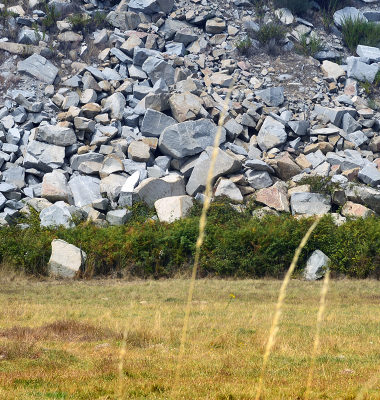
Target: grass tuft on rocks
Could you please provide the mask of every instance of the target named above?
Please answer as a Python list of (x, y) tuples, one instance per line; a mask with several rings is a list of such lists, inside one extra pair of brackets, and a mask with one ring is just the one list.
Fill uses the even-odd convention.
[(374, 47), (378, 47), (380, 43), (380, 25), (373, 22), (368, 22), (360, 18), (353, 19), (351, 18), (346, 18), (342, 24), (342, 34), (344, 42), (352, 53), (355, 54), (358, 45), (364, 45)]

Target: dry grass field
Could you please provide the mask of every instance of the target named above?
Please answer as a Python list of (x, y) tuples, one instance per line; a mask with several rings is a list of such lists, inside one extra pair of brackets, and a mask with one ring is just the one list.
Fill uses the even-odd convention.
[[(49, 399), (209, 399), (223, 400), (254, 399), (259, 378), (263, 355), (281, 283), (275, 280), (200, 280), (196, 282), (179, 392), (172, 391), (189, 284), (189, 279), (136, 281), (132, 282), (104, 280), (82, 281), (40, 281), (17, 277), (13, 280), (11, 274), (0, 278), (0, 400)], [(372, 378), (370, 386), (362, 398), (380, 400), (380, 387), (375, 378), (380, 366), (380, 282), (373, 280), (334, 280), (330, 283), (320, 342), (310, 399), (355, 399), (360, 389)], [(288, 288), (277, 338), (264, 378), (263, 399), (303, 399), (310, 365), (322, 282), (307, 282), (292, 280)]]

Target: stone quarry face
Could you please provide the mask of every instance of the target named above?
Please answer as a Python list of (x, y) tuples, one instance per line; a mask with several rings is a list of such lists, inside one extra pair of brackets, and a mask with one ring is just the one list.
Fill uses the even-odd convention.
[[(245, 9), (246, 1), (234, 1), (229, 9), (212, 0), (207, 3), (166, 0), (124, 0), (107, 15), (113, 27), (96, 31), (93, 36), (84, 37), (73, 30), (66, 21), (57, 21), (59, 34), (52, 38), (59, 46), (57, 51), (70, 47), (69, 58), (49, 58), (52, 54), (28, 25), (32, 14), (14, 20), (20, 31), (15, 44), (0, 36), (0, 51), (11, 51), (19, 61), (10, 73), (7, 63), (0, 67), (0, 74), (7, 79), (15, 73), (25, 78), (19, 85), (0, 96), (0, 224), (13, 224), (12, 216), (26, 204), (40, 212), (41, 226), (72, 226), (75, 213), (83, 213), (88, 220), (111, 225), (125, 224), (131, 217), (130, 206), (139, 200), (155, 208), (159, 219), (168, 223), (186, 216), (193, 203), (193, 196), (202, 199), (210, 166), (214, 165), (212, 174), (213, 196), (243, 203), (250, 199), (265, 207), (254, 215), (290, 213), (297, 217), (325, 214), (341, 206), (340, 224), (345, 218), (364, 218), (380, 213), (380, 113), (370, 108), (371, 103), (359, 83), (374, 83), (379, 70), (380, 50), (361, 42), (356, 48), (357, 58), (340, 49), (341, 40), (337, 32), (333, 39), (328, 36), (323, 51), (281, 66), (281, 54), (276, 60), (259, 58), (255, 65), (249, 57), (237, 53), (236, 42), (250, 30), (258, 31), (260, 25)], [(278, 17), (285, 27), (294, 24), (281, 47), (286, 52), (305, 34), (310, 38), (318, 31), (306, 18), (295, 18), (288, 9), (268, 11), (268, 16)], [(334, 13), (334, 29), (340, 29), (345, 18), (380, 20), (379, 13), (348, 6)], [(330, 196), (310, 192), (310, 186), (301, 184), (304, 177), (330, 180), (340, 186)], [(326, 260), (318, 253), (311, 260), (306, 279), (318, 278), (320, 267)], [(34, 54), (21, 60), (17, 58), (26, 44)], [(85, 63), (89, 48), (100, 49), (90, 63)], [(54, 2), (60, 10), (68, 6), (68, 2)], [(72, 276), (73, 271), (62, 265), (64, 273)], [(212, 161), (213, 147), (217, 138), (217, 150)], [(226, 102), (229, 86), (232, 86), (231, 98)], [(336, 57), (341, 57), (342, 65), (335, 63)], [(218, 122), (224, 111), (224, 117), (218, 129)], [(52, 261), (52, 271), (59, 267)]]

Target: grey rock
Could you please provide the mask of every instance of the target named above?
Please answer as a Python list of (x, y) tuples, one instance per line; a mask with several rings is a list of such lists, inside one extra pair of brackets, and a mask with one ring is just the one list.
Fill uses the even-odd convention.
[(342, 120), (342, 128), (347, 134), (352, 133), (361, 129), (361, 125), (348, 113), (345, 113)]
[(142, 67), (143, 71), (145, 71), (149, 77), (153, 85), (160, 79), (164, 80), (168, 86), (174, 85), (175, 70), (170, 64), (163, 60), (155, 57), (150, 57), (143, 63)]
[(128, 64), (132, 64), (133, 62), (132, 58), (128, 57), (125, 53), (115, 47), (113, 47), (110, 51), (111, 54), (113, 55), (123, 63)]
[(361, 131), (356, 131), (347, 135), (348, 140), (354, 143), (356, 148), (369, 141), (368, 137)]
[[(188, 182), (186, 186), (186, 191), (189, 195), (194, 196), (198, 193), (204, 191), (206, 186), (207, 180), (207, 175), (206, 171), (209, 171), (211, 161), (210, 157), (212, 153), (212, 149), (210, 146), (207, 150), (207, 158), (203, 159), (195, 165)], [(234, 157), (229, 155), (221, 150), (222, 149), (217, 149), (217, 156), (215, 160), (215, 164), (212, 176), (212, 184), (221, 176), (240, 171), (241, 167), (241, 162)]]
[(273, 185), (273, 182), (268, 172), (266, 171), (256, 171), (250, 170), (245, 173), (246, 177), (250, 186), (257, 190), (269, 187)]
[(344, 115), (348, 112), (354, 118), (356, 114), (356, 110), (351, 108), (343, 107), (330, 108), (321, 106), (320, 105), (316, 105), (314, 109), (315, 113), (317, 113), (317, 115), (321, 115), (319, 114), (325, 115), (330, 119), (331, 123), (337, 127), (341, 127), (342, 120)]
[(256, 160), (247, 160), (245, 163), (245, 167), (247, 167), (257, 171), (266, 171), (269, 173), (274, 174), (275, 172), (273, 168), (265, 162), (260, 160), (254, 159)]
[(292, 193), (290, 201), (292, 211), (292, 215), (314, 215), (325, 214), (330, 212), (331, 206), (331, 200), (330, 196), (325, 195), (316, 193)]
[(306, 135), (308, 130), (310, 126), (310, 122), (308, 121), (289, 121), (288, 124), (289, 126), (296, 135), (302, 136)]
[(123, 112), (126, 105), (126, 101), (124, 96), (121, 92), (117, 92), (112, 95), (108, 97), (104, 105), (105, 110), (106, 109), (110, 109), (111, 111), (111, 118), (118, 120), (121, 120), (123, 117)]
[(304, 270), (304, 275), (305, 279), (309, 281), (313, 281), (319, 279), (323, 277), (330, 261), (331, 261), (323, 252), (319, 250), (315, 250), (309, 258), (308, 258), (306, 266)]
[(354, 78), (363, 82), (367, 81), (372, 84), (380, 67), (376, 64), (369, 65), (361, 61), (355, 57), (348, 57), (347, 62), (347, 76), (350, 78)]
[[(164, 37), (166, 41), (173, 40), (173, 39), (176, 41), (181, 42), (181, 40), (176, 40), (175, 38), (176, 34), (180, 32), (184, 29), (188, 29), (192, 28), (192, 26), (184, 21), (180, 21), (176, 20), (166, 19), (165, 23), (160, 27), (159, 32)], [(195, 40), (190, 41), (192, 42), (198, 39), (198, 35), (195, 39)]]
[(8, 184), (13, 185), (20, 189), (24, 188), (25, 186), (25, 168), (24, 168), (20, 166), (13, 166), (4, 171), (3, 170), (2, 180), (6, 182)]
[(186, 195), (184, 183), (183, 178), (177, 175), (169, 175), (162, 178), (148, 178), (143, 181), (134, 189), (133, 194), (133, 201), (141, 201), (145, 202), (149, 206), (153, 206), (156, 200), (168, 197)]
[(94, 162), (103, 163), (104, 159), (104, 155), (97, 153), (96, 153), (91, 152), (83, 154), (79, 155), (80, 154), (75, 154), (70, 160), (70, 166), (73, 170), (77, 171), (79, 167), (79, 165), (83, 162), (87, 162), (91, 161)]
[(194, 33), (195, 32), (191, 29), (186, 27), (175, 32), (174, 41), (177, 42), (182, 43), (186, 46), (191, 43), (198, 39), (198, 35)]
[(144, 48), (136, 47), (134, 51), (133, 60), (133, 64), (137, 66), (142, 66), (146, 60), (150, 57), (156, 58), (162, 60), (162, 56), (160, 52), (158, 51)]
[(339, 10), (334, 13), (333, 17), (335, 25), (339, 28), (343, 27), (342, 26), (342, 23), (347, 19), (357, 20), (357, 19), (365, 21), (367, 21), (366, 17), (365, 17), (361, 11), (353, 7), (346, 7), (344, 8)]
[(276, 147), (286, 142), (287, 138), (287, 134), (283, 125), (270, 116), (267, 116), (259, 132), (257, 139), (259, 146), (262, 151), (266, 151), (274, 147)]
[(76, 136), (74, 130), (68, 127), (64, 127), (48, 125), (40, 125), (37, 131), (36, 140), (59, 146), (68, 146), (73, 144), (77, 142)]
[(81, 267), (84, 268), (84, 264), (87, 258), (86, 253), (79, 248), (60, 239), (54, 239), (52, 242), (52, 253), (49, 262), (49, 270), (51, 275), (63, 277), (70, 278), (74, 277)]
[(116, 226), (125, 224), (132, 216), (132, 211), (125, 209), (120, 209), (122, 210), (118, 210), (108, 211), (106, 219), (112, 226)]
[(100, 183), (100, 193), (103, 195), (107, 195), (108, 198), (112, 201), (117, 201), (121, 190), (127, 179), (128, 178), (124, 175), (117, 173), (113, 173), (102, 179)]
[[(202, 119), (194, 121), (189, 121), (165, 128), (162, 133), (159, 140), (159, 148), (162, 153), (177, 159), (197, 154), (214, 144), (214, 140), (218, 130), (217, 126), (207, 119)], [(223, 127), (220, 139), (219, 144), (224, 143), (226, 139), (226, 132)]]
[(270, 88), (258, 91), (255, 92), (256, 96), (259, 96), (268, 106), (273, 107), (277, 107), (281, 105), (284, 101), (284, 88), (282, 87), (273, 87), (275, 88)]
[(34, 77), (43, 82), (47, 84), (53, 84), (56, 77), (58, 73), (58, 69), (50, 62), (45, 58), (37, 54), (33, 54), (33, 55), (24, 60), (19, 62), (17, 66), (19, 73), (25, 73)]
[(317, 167), (325, 161), (326, 161), (326, 158), (320, 150), (318, 150), (318, 151), (314, 153), (310, 153), (305, 156), (308, 161), (312, 164), (313, 168), (315, 168)]
[(122, 81), (123, 79), (119, 73), (113, 69), (106, 67), (102, 72), (102, 73), (106, 80), (111, 80)]
[(228, 179), (221, 179), (215, 192), (215, 197), (226, 197), (231, 200), (240, 202), (243, 201), (243, 197), (240, 191), (236, 185)]
[(239, 136), (243, 131), (244, 129), (242, 125), (238, 123), (235, 119), (231, 118), (233, 119), (228, 120), (227, 123), (224, 124), (224, 128), (226, 129), (227, 135), (232, 140)]
[(53, 228), (59, 226), (63, 226), (66, 228), (73, 228), (75, 225), (72, 220), (71, 214), (67, 206), (63, 201), (60, 201), (49, 207), (43, 209), (40, 214), (40, 225), (43, 227), (48, 227)]
[(176, 120), (160, 112), (150, 109), (148, 109), (144, 117), (141, 127), (141, 132), (144, 136), (151, 137), (160, 137), (165, 128), (177, 124)]
[(367, 58), (372, 62), (379, 62), (380, 60), (380, 49), (376, 47), (365, 46), (363, 45), (358, 45), (356, 51), (356, 53), (360, 56), (358, 57), (363, 57)]
[(65, 148), (61, 146), (58, 146), (41, 142), (35, 140), (30, 142), (26, 149), (26, 153), (24, 157), (23, 166), (26, 168), (35, 168), (44, 172), (50, 172), (54, 169), (59, 168), (63, 165), (65, 156)]
[(133, 11), (137, 13), (142, 12), (147, 15), (151, 14), (155, 14), (161, 11), (168, 13), (171, 11), (174, 5), (174, 0), (131, 0), (128, 5), (129, 10)]
[[(98, 81), (101, 81), (106, 79), (102, 72), (96, 68), (91, 66), (87, 66), (85, 69), (92, 74), (94, 78)], [(88, 87), (84, 87), (85, 90)]]
[(176, 55), (182, 57), (185, 55), (185, 47), (183, 43), (179, 43), (173, 42), (171, 43), (167, 43), (165, 46), (166, 53), (170, 55)]
[(380, 171), (372, 165), (368, 165), (359, 171), (358, 178), (366, 184), (368, 184), (372, 186), (376, 186), (380, 185)]
[(87, 205), (91, 204), (97, 199), (101, 198), (100, 188), (100, 179), (94, 177), (84, 176), (79, 175), (72, 178), (69, 182), (69, 186), (72, 192), (75, 206), (79, 207), (83, 207)]

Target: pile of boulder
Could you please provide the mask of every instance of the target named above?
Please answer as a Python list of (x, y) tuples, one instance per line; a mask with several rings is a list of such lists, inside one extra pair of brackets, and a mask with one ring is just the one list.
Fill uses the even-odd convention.
[[(247, 60), (236, 61), (231, 55), (235, 48), (231, 44), (239, 30), (216, 13), (183, 13), (182, 9), (173, 10), (174, 1), (152, 0), (124, 0), (107, 16), (116, 28), (94, 32), (94, 44), (108, 44), (100, 51), (97, 64), (71, 63), (73, 73), (66, 75), (39, 51), (17, 63), (18, 73), (32, 77), (43, 84), (42, 96), (27, 88), (10, 90), (0, 111), (0, 158), (1, 170), (0, 197), (0, 224), (13, 224), (21, 212), (29, 213), (31, 208), (40, 213), (41, 225), (73, 227), (76, 218), (92, 221), (101, 226), (123, 224), (133, 216), (130, 208), (136, 201), (155, 206), (159, 220), (170, 222), (186, 215), (193, 205), (193, 197), (202, 202), (215, 138), (219, 137), (217, 154), (212, 179), (214, 197), (227, 197), (236, 209), (241, 211), (247, 201), (254, 201), (265, 207), (254, 214), (289, 212), (296, 216), (309, 216), (339, 210), (335, 215), (336, 223), (343, 223), (346, 217), (363, 217), (380, 214), (380, 127), (379, 114), (371, 109), (358, 81), (374, 81), (379, 68), (380, 49), (358, 46), (359, 57), (348, 57), (342, 66), (326, 59), (320, 64), (314, 59), (307, 60), (319, 69), (314, 78), (316, 88), (304, 92), (304, 102), (288, 92), (292, 76), (288, 74), (277, 75), (271, 66), (258, 66)], [(332, 195), (312, 193), (309, 184), (303, 184), (310, 175), (330, 179), (335, 188)], [(218, 123), (225, 107), (227, 111), (218, 133)], [(74, 37), (65, 30), (66, 38)]]

